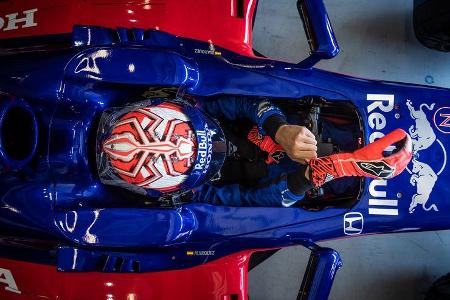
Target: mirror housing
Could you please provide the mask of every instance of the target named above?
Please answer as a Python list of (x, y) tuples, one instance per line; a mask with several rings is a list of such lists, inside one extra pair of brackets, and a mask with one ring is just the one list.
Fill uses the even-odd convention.
[(323, 59), (329, 59), (334, 57), (339, 53), (340, 49), (336, 39), (324, 5), (323, 0), (297, 0), (297, 6), (311, 51), (310, 56), (298, 63), (299, 67), (307, 69), (311, 68), (318, 62)]

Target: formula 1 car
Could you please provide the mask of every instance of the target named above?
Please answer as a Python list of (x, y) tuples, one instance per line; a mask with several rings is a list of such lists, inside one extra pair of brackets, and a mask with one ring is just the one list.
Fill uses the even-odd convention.
[[(310, 56), (297, 64), (275, 61), (262, 56), (252, 49), (252, 29), (257, 0), (128, 0), (44, 1), (7, 0), (0, 3), (0, 299), (229, 299), (248, 299), (247, 282), (249, 262), (255, 253), (301, 244), (312, 251), (297, 299), (327, 299), (337, 270), (342, 266), (339, 254), (333, 249), (319, 247), (316, 242), (329, 239), (395, 232), (450, 229), (450, 205), (444, 197), (450, 190), (446, 183), (448, 135), (450, 131), (450, 90), (409, 84), (365, 80), (312, 68), (319, 60), (332, 58), (340, 52), (322, 0), (299, 0), (297, 5), (311, 48)], [(218, 95), (235, 95), (268, 97), (287, 114), (295, 116), (316, 135), (321, 153), (357, 149), (397, 128), (404, 128), (412, 137), (414, 157), (405, 172), (391, 180), (358, 179), (353, 188), (339, 192), (322, 189), (313, 190), (297, 207), (284, 208), (228, 207), (194, 203), (155, 202), (124, 189), (103, 185), (97, 176), (95, 142), (100, 116), (105, 109), (143, 99), (179, 97), (207, 99)], [(335, 130), (327, 133), (323, 127), (324, 122), (333, 123)]]

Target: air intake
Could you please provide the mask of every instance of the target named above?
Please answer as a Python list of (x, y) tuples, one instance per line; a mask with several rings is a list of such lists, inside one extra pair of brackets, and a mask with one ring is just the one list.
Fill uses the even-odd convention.
[(26, 165), (32, 158), (36, 150), (38, 131), (36, 118), (34, 113), (30, 106), (24, 101), (20, 99), (4, 96), (0, 98), (0, 173), (19, 169)]

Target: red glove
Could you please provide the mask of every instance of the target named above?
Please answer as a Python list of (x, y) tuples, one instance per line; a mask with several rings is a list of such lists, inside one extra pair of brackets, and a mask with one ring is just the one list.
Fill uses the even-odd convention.
[(259, 132), (257, 127), (255, 125), (250, 131), (247, 136), (248, 140), (259, 147), (263, 151), (267, 152), (268, 156), (265, 162), (268, 164), (277, 163), (284, 157), (284, 151), (282, 147), (274, 141), (272, 139), (270, 136), (262, 136)]
[[(352, 153), (341, 153), (310, 160), (309, 165), (311, 169), (311, 175), (310, 179), (314, 186), (318, 187), (331, 180), (346, 176), (361, 176), (380, 179), (388, 179), (396, 176), (404, 170), (412, 158), (412, 144), (409, 136), (403, 129), (397, 129), (382, 138)], [(383, 152), (387, 147), (396, 143), (400, 149), (394, 153), (386, 157), (383, 156)]]

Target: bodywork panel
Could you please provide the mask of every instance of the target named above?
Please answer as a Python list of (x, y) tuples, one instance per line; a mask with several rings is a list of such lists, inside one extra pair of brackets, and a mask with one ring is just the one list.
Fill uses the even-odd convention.
[[(0, 186), (1, 255), (0, 272), (16, 274), (17, 288), (25, 295), (78, 297), (76, 289), (92, 279), (97, 287), (113, 277), (123, 289), (116, 290), (119, 296), (139, 292), (142, 297), (159, 296), (166, 299), (184, 290), (195, 299), (204, 297), (203, 291), (193, 291), (191, 277), (199, 271), (208, 285), (204, 292), (218, 299), (234, 299), (232, 293), (246, 299), (246, 265), (250, 249), (278, 248), (301, 244), (313, 250), (319, 249), (313, 242), (343, 237), (392, 232), (447, 229), (450, 225), (450, 205), (444, 198), (450, 191), (445, 179), (448, 175), (447, 156), (450, 108), (448, 104), (450, 92), (446, 89), (400, 83), (367, 80), (254, 56), (251, 47), (251, 24), (256, 1), (127, 1), (41, 2), (30, 23), (39, 25), (6, 30), (14, 12), (21, 13), (31, 8), (26, 1), (3, 1), (0, 5), (0, 36), (6, 44), (20, 37), (34, 38), (41, 34), (49, 43), (57, 34), (73, 32), (66, 48), (54, 49), (26, 47), (0, 55), (0, 99), (3, 104), (16, 99), (27, 102), (34, 112), (39, 124), (39, 136), (35, 159), (19, 176), (13, 172), (4, 172)], [(302, 99), (312, 96), (337, 105), (351, 105), (358, 115), (362, 130), (362, 144), (366, 144), (397, 128), (402, 128), (409, 132), (413, 140), (414, 158), (405, 172), (391, 180), (365, 180), (362, 192), (351, 207), (327, 207), (319, 211), (296, 208), (260, 208), (227, 207), (192, 203), (173, 208), (146, 207), (135, 197), (107, 189), (99, 182), (90, 148), (99, 115), (108, 107), (122, 105), (144, 97), (160, 96), (166, 91), (207, 101), (208, 97), (224, 94), (269, 97), (276, 103), (301, 103)], [(62, 285), (40, 287), (27, 277), (31, 269), (46, 274)], [(173, 282), (175, 276), (182, 276), (182, 286), (175, 290), (161, 282)], [(1, 281), (9, 298), (15, 297), (14, 288), (10, 281)], [(54, 16), (63, 9), (67, 12), (65, 18), (44, 19), (46, 15)], [(333, 269), (341, 263), (330, 251), (327, 255), (334, 258)], [(102, 288), (95, 297), (110, 290)], [(238, 2), (244, 7), (234, 12)], [(142, 274), (115, 274), (120, 273), (149, 272)], [(156, 289), (160, 282), (166, 288)], [(64, 272), (98, 272), (94, 273), (68, 273)]]

